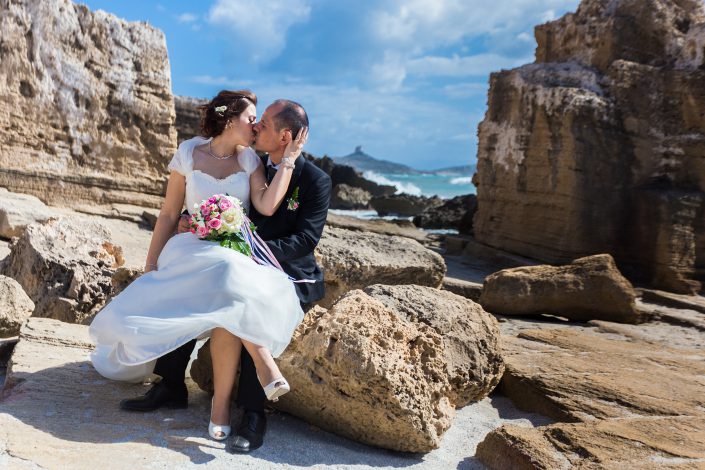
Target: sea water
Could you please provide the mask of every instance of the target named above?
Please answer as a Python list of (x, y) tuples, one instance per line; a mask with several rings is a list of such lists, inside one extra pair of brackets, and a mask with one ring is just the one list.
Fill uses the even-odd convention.
[(472, 175), (457, 173), (430, 173), (408, 174), (388, 174), (365, 171), (362, 175), (367, 179), (373, 181), (379, 184), (396, 186), (397, 190), (397, 194), (404, 193), (419, 196), (438, 196), (444, 199), (452, 198), (459, 195), (476, 194), (476, 188), (471, 182)]

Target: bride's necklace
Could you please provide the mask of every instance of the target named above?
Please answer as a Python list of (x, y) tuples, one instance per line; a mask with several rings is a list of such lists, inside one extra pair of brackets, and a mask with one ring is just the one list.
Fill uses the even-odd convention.
[(208, 154), (215, 159), (220, 160), (225, 160), (233, 156), (234, 152), (232, 153), (221, 156), (215, 155), (212, 150), (212, 139), (208, 144)]

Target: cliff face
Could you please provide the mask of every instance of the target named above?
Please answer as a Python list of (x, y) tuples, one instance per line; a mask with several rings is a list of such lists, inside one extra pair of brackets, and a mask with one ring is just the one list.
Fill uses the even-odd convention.
[(536, 28), (537, 63), (492, 74), (487, 115), (479, 127), (478, 175), (478, 211), (474, 219), (475, 235), (480, 242), (550, 262), (563, 262), (594, 253), (611, 253), (627, 275), (675, 292), (697, 292), (705, 278), (705, 7), (701, 0), (583, 0), (577, 12)]
[(14, 191), (34, 194), (46, 202), (67, 205), (88, 201), (101, 203), (122, 202), (150, 205), (157, 205), (163, 190), (166, 166), (176, 147), (175, 115), (165, 37), (162, 32), (144, 23), (129, 23), (102, 11), (92, 12), (85, 7), (66, 0), (0, 0), (0, 112), (0, 185)]

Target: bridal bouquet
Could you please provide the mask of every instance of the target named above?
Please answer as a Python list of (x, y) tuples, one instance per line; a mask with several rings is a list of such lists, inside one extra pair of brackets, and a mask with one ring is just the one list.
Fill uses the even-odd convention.
[(212, 241), (219, 241), (221, 246), (233, 249), (247, 256), (252, 256), (251, 244), (247, 241), (251, 233), (256, 229), (245, 215), (241, 201), (237, 198), (223, 194), (216, 194), (198, 204), (194, 204), (194, 211), (190, 219), (190, 231), (195, 234), (201, 239)]

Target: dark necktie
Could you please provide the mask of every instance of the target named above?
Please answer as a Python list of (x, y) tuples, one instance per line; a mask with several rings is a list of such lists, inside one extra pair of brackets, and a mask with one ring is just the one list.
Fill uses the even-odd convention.
[(270, 184), (277, 172), (277, 170), (274, 166), (268, 165), (267, 168), (267, 184)]

